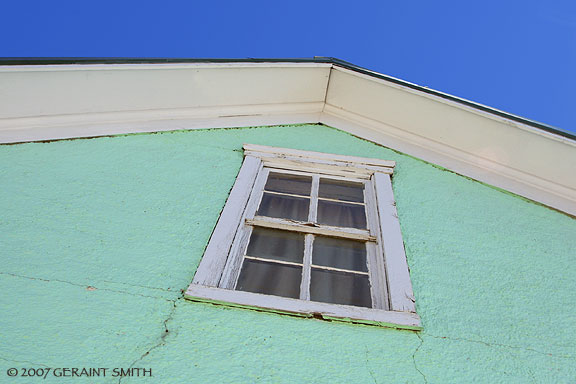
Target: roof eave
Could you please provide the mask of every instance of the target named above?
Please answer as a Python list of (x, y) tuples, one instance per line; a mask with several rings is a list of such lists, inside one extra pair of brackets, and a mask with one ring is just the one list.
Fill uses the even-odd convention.
[(576, 134), (572, 132), (547, 124), (475, 102), (390, 76), (382, 74), (334, 57), (322, 57), (318, 56), (313, 58), (144, 58), (100, 57), (89, 58), (85, 57), (12, 57), (0, 58), (0, 66), (13, 65), (78, 65), (101, 64), (168, 64), (191, 63), (322, 63), (335, 65), (359, 73), (393, 83), (473, 108), (539, 129), (574, 140), (576, 140)]

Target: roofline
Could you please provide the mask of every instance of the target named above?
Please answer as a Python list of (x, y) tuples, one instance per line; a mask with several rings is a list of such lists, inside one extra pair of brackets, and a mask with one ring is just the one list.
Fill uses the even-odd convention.
[(193, 63), (309, 63), (323, 63), (330, 64), (369, 76), (390, 82), (425, 93), (502, 117), (511, 120), (576, 141), (576, 134), (566, 130), (510, 113), (425, 87), (389, 76), (378, 73), (337, 58), (331, 57), (297, 58), (131, 58), (113, 57), (109, 58), (65, 57), (7, 57), (0, 59), (0, 66), (33, 65), (78, 65), (101, 64), (160, 64)]

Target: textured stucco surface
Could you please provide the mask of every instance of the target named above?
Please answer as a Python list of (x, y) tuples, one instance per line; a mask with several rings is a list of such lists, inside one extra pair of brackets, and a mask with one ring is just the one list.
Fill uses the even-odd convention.
[[(576, 383), (576, 262), (576, 219), (327, 127), (313, 125), (301, 126), (185, 131), (80, 140), (0, 146), (0, 382), (117, 382), (111, 378), (31, 379), (6, 377), (7, 367), (152, 367), (153, 379), (131, 378), (121, 382), (268, 383), (316, 382), (346, 383)], [(181, 291), (188, 286), (241, 164), (243, 142), (395, 160), (398, 164), (393, 183), (419, 313), (425, 329), (420, 333), (316, 320), (183, 301)]]

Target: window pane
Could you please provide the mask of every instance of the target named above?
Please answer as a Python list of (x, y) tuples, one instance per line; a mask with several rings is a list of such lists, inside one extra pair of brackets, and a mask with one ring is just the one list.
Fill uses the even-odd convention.
[(299, 293), (302, 271), (302, 267), (245, 259), (242, 268), (236, 288), (238, 290), (279, 296), (293, 298), (299, 298)]
[(272, 259), (291, 262), (302, 263), (304, 251), (304, 235), (299, 233), (270, 229), (258, 228), (254, 228), (251, 236), (247, 251), (247, 255), (262, 258)]
[(303, 221), (307, 221), (308, 217), (309, 202), (309, 198), (301, 198), (297, 197), (280, 195), (264, 193), (258, 210), (257, 215)]
[(319, 236), (316, 236), (313, 245), (312, 264), (350, 270), (367, 272), (366, 251), (366, 246), (363, 242)]
[(318, 223), (328, 225), (342, 227), (349, 227), (353, 228), (366, 229), (366, 225), (365, 206), (363, 205), (342, 203), (329, 201), (319, 200), (318, 203)]
[(361, 183), (357, 183), (337, 180), (325, 179), (321, 178), (319, 186), (319, 197), (355, 202), (364, 202), (364, 197), (363, 193), (364, 185)]
[(312, 301), (368, 307), (372, 306), (371, 301), (370, 286), (368, 276), (358, 274), (323, 270), (312, 267), (311, 276), (310, 295)]
[(311, 189), (312, 177), (296, 175), (275, 173), (270, 173), (266, 182), (265, 190), (306, 196), (310, 196)]

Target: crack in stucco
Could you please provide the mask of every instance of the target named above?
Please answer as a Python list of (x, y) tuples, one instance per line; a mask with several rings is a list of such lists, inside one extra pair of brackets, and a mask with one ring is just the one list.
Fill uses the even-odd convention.
[(375, 384), (379, 384), (378, 383), (375, 376), (373, 371), (370, 367), (369, 362), (369, 350), (367, 346), (365, 346), (365, 352), (366, 362), (365, 360), (366, 367)]
[[(168, 299), (164, 297), (158, 296), (145, 295), (136, 293), (106, 288), (99, 288), (89, 284), (81, 284), (69, 281), (62, 280), (56, 279), (47, 279), (38, 277), (34, 277), (5, 272), (0, 272), (0, 275), (4, 275), (9, 276), (26, 279), (47, 282), (54, 282), (61, 283), (83, 288), (95, 288), (95, 290), (98, 290), (110, 292), (125, 294), (133, 296), (138, 296), (148, 298), (158, 299), (165, 300), (171, 302), (175, 301), (172, 299)], [(172, 293), (176, 292), (170, 291)]]
[(477, 343), (485, 345), (489, 347), (498, 347), (512, 349), (518, 349), (532, 352), (543, 355), (560, 358), (569, 359), (576, 359), (576, 356), (564, 355), (557, 354), (546, 352), (539, 351), (531, 348), (498, 343), (494, 343), (486, 342), (481, 340), (477, 340), (461, 338), (456, 338), (445, 336), (438, 336), (426, 333), (425, 335), (431, 337), (439, 339), (444, 339), (463, 342)]
[[(172, 320), (176, 310), (177, 302), (184, 299), (184, 291), (181, 291), (181, 296), (175, 299), (170, 300), (173, 305), (167, 317), (163, 322), (163, 331), (157, 343), (156, 343), (146, 350), (143, 354), (130, 364), (129, 369), (133, 368), (137, 363), (141, 361), (147, 356), (154, 350), (166, 344), (166, 338), (169, 334), (168, 323)], [(118, 384), (121, 384), (123, 377), (119, 377)]]
[(44, 364), (34, 362), (25, 360), (18, 360), (8, 359), (0, 356), (0, 360), (2, 360), (13, 363), (24, 363), (29, 364), (33, 366), (39, 366), (46, 367), (50, 367)]
[[(99, 290), (126, 294), (134, 296), (138, 296), (150, 298), (166, 300), (172, 303), (172, 307), (167, 317), (163, 322), (163, 331), (158, 342), (144, 352), (140, 357), (130, 364), (129, 368), (133, 368), (136, 364), (148, 355), (155, 349), (165, 345), (166, 341), (165, 340), (169, 333), (168, 324), (172, 319), (176, 310), (177, 302), (184, 299), (184, 291), (181, 289), (179, 297), (172, 299), (167, 299), (162, 297), (137, 294), (128, 292), (103, 288), (97, 288)], [(0, 272), (1, 275), (5, 275), (13, 277), (46, 282), (54, 282), (61, 283), (83, 288), (96, 288), (90, 285), (76, 283), (74, 282), (56, 279), (48, 279), (28, 276), (5, 272)], [(48, 367), (46, 365), (34, 362), (13, 360), (0, 357), (1, 360), (16, 363), (25, 363), (33, 365)], [(120, 377), (118, 383), (120, 384), (123, 377)], [(173, 293), (173, 291), (167, 291)], [(161, 290), (165, 290), (160, 288), (159, 288)]]
[(415, 350), (413, 354), (412, 353), (412, 358), (414, 367), (420, 374), (423, 378), (425, 383), (427, 384), (428, 382), (426, 377), (423, 373), (418, 367), (416, 361), (416, 355), (419, 350), (422, 346), (424, 342), (424, 341), (420, 334), (418, 333), (416, 333), (416, 335), (420, 341), (419, 345), (418, 346)]
[(166, 292), (173, 293), (175, 293), (175, 291), (168, 288), (169, 289), (164, 288), (148, 286), (144, 285), (134, 284), (123, 282), (114, 281), (108, 280), (101, 280), (102, 282), (129, 286), (133, 287), (146, 288), (146, 289), (159, 290)]

